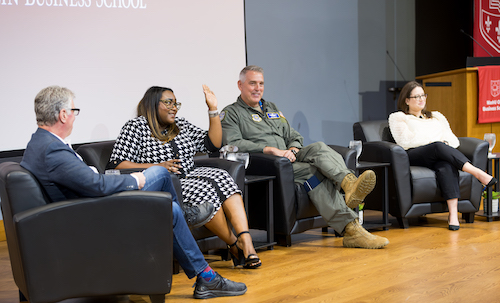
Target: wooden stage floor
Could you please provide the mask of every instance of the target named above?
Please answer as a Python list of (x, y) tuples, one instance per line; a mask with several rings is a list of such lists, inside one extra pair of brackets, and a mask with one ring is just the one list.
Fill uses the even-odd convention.
[[(461, 219), (461, 229), (455, 232), (447, 230), (447, 213), (429, 215), (420, 220), (412, 221), (409, 229), (399, 229), (395, 220), (391, 219), (393, 225), (388, 231), (374, 230), (375, 234), (387, 237), (391, 241), (388, 246), (380, 250), (348, 249), (342, 247), (342, 238), (336, 238), (331, 228), (327, 234), (318, 229), (294, 236), (291, 248), (276, 246), (274, 250), (259, 250), (259, 255), (264, 265), (257, 270), (234, 269), (231, 261), (222, 261), (217, 256), (207, 255), (207, 259), (212, 267), (226, 278), (247, 283), (248, 291), (244, 296), (210, 299), (211, 302), (347, 302), (500, 302), (500, 221), (486, 222), (485, 218), (476, 216), (474, 224), (467, 224)], [(18, 303), (17, 289), (12, 278), (6, 242), (0, 242), (0, 303)], [(190, 280), (182, 273), (173, 276), (172, 292), (166, 296), (166, 302), (201, 302), (192, 298), (194, 280)], [(94, 300), (72, 299), (63, 302), (130, 302), (139, 303), (150, 302), (147, 296), (132, 295), (123, 297)]]

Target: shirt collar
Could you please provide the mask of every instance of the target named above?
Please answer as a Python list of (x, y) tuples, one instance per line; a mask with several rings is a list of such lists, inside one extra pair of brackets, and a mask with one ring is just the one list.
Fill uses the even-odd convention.
[(64, 144), (69, 146), (72, 150), (73, 149), (71, 144), (71, 140), (70, 139), (66, 140), (65, 140), (56, 134), (48, 130), (45, 131), (47, 131), (58, 139)]
[[(241, 106), (249, 108), (254, 109), (254, 108), (245, 103), (241, 97), (241, 95), (240, 95), (237, 100), (237, 101)], [(266, 102), (263, 98), (258, 102), (261, 108), (263, 112), (265, 107), (266, 108), (267, 107)]]
[(71, 148), (72, 148), (70, 140), (65, 140), (56, 134), (52, 132), (48, 131), (52, 134), (62, 142), (66, 145), (67, 145)]

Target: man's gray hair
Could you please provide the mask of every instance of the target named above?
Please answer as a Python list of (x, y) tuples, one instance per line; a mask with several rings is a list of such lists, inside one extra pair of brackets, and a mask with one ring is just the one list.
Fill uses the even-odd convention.
[(50, 86), (43, 89), (36, 95), (35, 100), (35, 111), (37, 123), (40, 126), (52, 126), (57, 122), (59, 118), (59, 114), (62, 109), (71, 110), (71, 100), (73, 100), (75, 96), (73, 92), (65, 87), (54, 86)]
[(260, 73), (263, 75), (264, 75), (263, 67), (262, 69), (261, 67), (254, 65), (249, 65), (242, 69), (241, 73), (240, 71), (239, 79), (242, 83), (245, 82), (246, 78), (246, 75), (248, 71), (252, 71)]

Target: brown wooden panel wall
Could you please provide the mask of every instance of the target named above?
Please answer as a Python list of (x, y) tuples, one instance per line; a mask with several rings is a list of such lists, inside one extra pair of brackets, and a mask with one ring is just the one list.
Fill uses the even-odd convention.
[[(427, 108), (430, 110), (435, 110), (439, 111), (445, 115), (450, 123), (451, 128), (458, 137), (473, 137), (483, 139), (484, 133), (493, 132), (500, 136), (500, 123), (487, 123), (477, 124), (478, 102), (478, 83), (477, 68), (464, 68), (455, 70), (416, 77), (423, 82), (425, 92), (429, 95), (427, 101)], [(496, 144), (493, 152), (500, 152), (500, 144)]]

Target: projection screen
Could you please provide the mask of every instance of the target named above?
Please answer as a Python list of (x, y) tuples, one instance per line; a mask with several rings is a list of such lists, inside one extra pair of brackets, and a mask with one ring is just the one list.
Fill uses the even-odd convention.
[(237, 86), (238, 74), (245, 64), (244, 9), (242, 0), (4, 0), (0, 0), (0, 123), (1, 135), (0, 151), (24, 149), (36, 127), (33, 105), (34, 98), (41, 89), (50, 85), (59, 85), (69, 88), (76, 94), (75, 107), (82, 109), (76, 120), (70, 140), (74, 144), (115, 139), (124, 123), (135, 116), (137, 104), (150, 86), (156, 85), (169, 87), (173, 89), (177, 98), (183, 105), (178, 114), (204, 129), (208, 128), (207, 108), (202, 90), (202, 84), (207, 84), (215, 93), (219, 102), (219, 109), (235, 101), (239, 93)]

